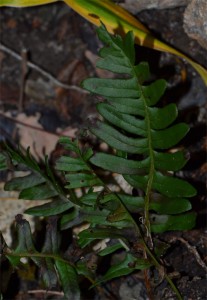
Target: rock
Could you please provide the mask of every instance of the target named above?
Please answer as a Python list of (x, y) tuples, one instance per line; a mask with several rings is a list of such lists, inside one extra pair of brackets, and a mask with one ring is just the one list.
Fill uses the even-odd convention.
[(132, 286), (126, 281), (121, 284), (120, 287), (119, 294), (120, 300), (132, 299), (135, 300), (148, 300), (145, 287), (142, 282), (136, 282), (138, 283)]
[(189, 4), (190, 2), (190, 0), (142, 0), (138, 1), (132, 0), (125, 0), (123, 4), (121, 4), (124, 8), (128, 10), (132, 13), (134, 14), (140, 11), (147, 9), (163, 9), (172, 8), (180, 6), (185, 6)]
[(184, 14), (184, 29), (188, 36), (196, 40), (203, 48), (207, 49), (207, 1), (205, 0), (192, 0), (190, 4), (187, 7)]

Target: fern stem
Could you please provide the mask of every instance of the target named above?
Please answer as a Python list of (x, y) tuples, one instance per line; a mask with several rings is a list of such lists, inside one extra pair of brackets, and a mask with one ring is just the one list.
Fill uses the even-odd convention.
[[(152, 260), (154, 265), (157, 269), (160, 269), (161, 267), (161, 265), (152, 252), (149, 248), (145, 241), (143, 237), (142, 238), (143, 242), (145, 247), (145, 249), (148, 255)], [(179, 291), (169, 276), (165, 273), (164, 272), (164, 277), (170, 286), (171, 288), (174, 292), (179, 300), (182, 300), (182, 297)]]
[(142, 85), (138, 82), (141, 93), (142, 91), (142, 95), (141, 97), (143, 101), (145, 108), (145, 117), (147, 128), (147, 134), (149, 153), (150, 161), (150, 165), (148, 178), (147, 187), (145, 193), (144, 215), (145, 217), (144, 224), (147, 232), (146, 233), (147, 238), (151, 249), (153, 249), (153, 243), (151, 235), (150, 220), (149, 215), (150, 195), (151, 193), (155, 167), (154, 164), (154, 156), (152, 144), (151, 128), (151, 124), (150, 119), (148, 108), (144, 94), (142, 89)]
[[(162, 266), (160, 262), (157, 259), (147, 244), (143, 235), (142, 232), (141, 228), (139, 228), (139, 226), (131, 215), (126, 206), (122, 203), (121, 199), (117, 196), (117, 197), (124, 207), (131, 221), (134, 225), (134, 227), (138, 237), (141, 238), (146, 253), (151, 260), (154, 266), (155, 267), (159, 270)], [(164, 272), (164, 277), (168, 283), (171, 288), (174, 292), (175, 293), (178, 300), (182, 300), (182, 297), (179, 291), (169, 276), (165, 273)]]
[(62, 258), (61, 256), (53, 254), (49, 254), (36, 252), (37, 253), (25, 252), (21, 252), (17, 253), (11, 252), (4, 252), (4, 254), (5, 256), (20, 257), (20, 258), (25, 257), (31, 258), (32, 257), (38, 257), (46, 259), (44, 258), (50, 258), (56, 260), (58, 260), (67, 264), (69, 264), (74, 267), (74, 264)]
[(183, 299), (179, 291), (175, 285), (174, 284), (170, 277), (166, 274), (165, 273), (165, 278), (168, 282), (172, 289), (175, 293), (178, 299), (178, 300), (182, 300)]

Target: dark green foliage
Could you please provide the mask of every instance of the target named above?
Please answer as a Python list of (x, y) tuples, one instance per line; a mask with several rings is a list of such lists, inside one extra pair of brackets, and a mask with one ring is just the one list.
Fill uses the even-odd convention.
[[(158, 108), (154, 107), (160, 99), (164, 92), (166, 87), (166, 82), (163, 80), (158, 80), (152, 83), (143, 85), (145, 81), (150, 79), (148, 66), (145, 62), (138, 65), (134, 64), (133, 36), (130, 31), (122, 41), (119, 37), (109, 36), (103, 25), (98, 31), (99, 37), (106, 45), (99, 53), (101, 57), (97, 64), (100, 68), (109, 70), (115, 73), (123, 74), (124, 79), (104, 79), (96, 78), (86, 79), (83, 83), (83, 87), (93, 93), (103, 96), (105, 101), (97, 105), (97, 110), (105, 121), (98, 121), (90, 127), (91, 132), (104, 141), (114, 149), (117, 150), (114, 155), (102, 153), (96, 153), (90, 160), (90, 162), (103, 169), (122, 174), (127, 182), (135, 188), (143, 190), (145, 194), (143, 206), (147, 206), (163, 214), (169, 214), (168, 200), (171, 207), (176, 206), (173, 214), (188, 211), (191, 207), (190, 202), (182, 197), (190, 197), (195, 196), (196, 192), (194, 188), (187, 182), (176, 178), (166, 171), (177, 171), (185, 165), (186, 159), (182, 151), (178, 151), (174, 153), (159, 151), (167, 149), (175, 145), (185, 136), (188, 131), (188, 125), (181, 123), (172, 125), (177, 116), (177, 110), (175, 104), (170, 104), (163, 108)], [(183, 220), (177, 226), (176, 217), (171, 217), (166, 215), (161, 218), (157, 217), (155, 220), (162, 223), (164, 219), (169, 225), (151, 226), (151, 230), (158, 232), (167, 230), (191, 228), (194, 224), (195, 220), (195, 214), (186, 214), (178, 217)], [(165, 196), (166, 205), (162, 202), (157, 202), (156, 198)], [(136, 160), (136, 154), (142, 155), (142, 159)], [(130, 51), (125, 47), (127, 42)], [(159, 193), (156, 197), (153, 195)]]
[(110, 280), (114, 278), (121, 277), (119, 276), (127, 275), (136, 270), (140, 270), (149, 268), (151, 266), (149, 262), (147, 260), (143, 259), (135, 259), (132, 255), (128, 253), (122, 262), (118, 264), (114, 265), (110, 268), (109, 269), (102, 279), (95, 284), (99, 284), (104, 281)]
[(6, 155), (5, 155), (2, 153), (0, 153), (0, 171), (6, 170), (7, 168), (7, 164)]
[[(94, 122), (89, 128), (92, 134), (101, 139), (111, 147), (110, 153), (93, 153), (92, 148), (79, 147), (78, 140), (72, 141), (64, 136), (59, 141), (72, 156), (66, 155), (59, 158), (55, 165), (56, 173), (49, 165), (47, 158), (42, 169), (31, 156), (28, 149), (26, 154), (19, 150), (15, 151), (7, 146), (8, 158), (0, 155), (0, 169), (5, 169), (9, 157), (11, 163), (16, 170), (20, 170), (22, 165), (26, 166), (31, 171), (29, 175), (13, 179), (5, 185), (5, 190), (16, 190), (20, 191), (19, 197), (23, 199), (47, 199), (51, 202), (27, 210), (26, 213), (36, 216), (53, 216), (47, 230), (45, 242), (41, 253), (37, 252), (32, 240), (29, 224), (24, 220), (17, 220), (17, 227), (19, 235), (18, 246), (12, 251), (7, 251), (3, 254), (8, 258), (13, 266), (19, 265), (21, 256), (29, 256), (43, 271), (44, 280), (49, 287), (57, 284), (57, 274), (62, 286), (66, 299), (79, 299), (78, 274), (90, 279), (94, 286), (103, 281), (111, 279), (153, 266), (159, 267), (158, 257), (167, 249), (168, 245), (155, 245), (153, 250), (148, 238), (152, 238), (153, 232), (158, 233), (170, 230), (186, 230), (192, 228), (195, 223), (195, 213), (191, 211), (191, 203), (187, 198), (196, 195), (194, 187), (182, 179), (176, 178), (172, 172), (179, 171), (187, 162), (183, 151), (173, 151), (169, 149), (179, 143), (188, 131), (188, 126), (182, 123), (174, 124), (177, 117), (177, 108), (173, 103), (161, 108), (155, 107), (165, 91), (166, 83), (163, 79), (151, 83), (149, 68), (146, 62), (135, 65), (135, 56), (133, 35), (130, 31), (123, 40), (120, 36), (110, 36), (103, 25), (98, 30), (98, 35), (104, 46), (100, 51), (100, 59), (97, 63), (97, 67), (119, 74), (119, 79), (107, 79), (94, 78), (86, 79), (83, 83), (84, 88), (103, 97), (103, 102), (97, 104), (97, 110), (102, 118)], [(89, 227), (78, 234), (77, 241), (79, 247), (89, 249), (98, 241), (105, 239), (110, 239), (108, 248), (96, 250), (99, 256), (110, 255), (116, 251), (125, 251), (125, 258), (116, 265), (112, 265), (102, 278), (94, 281), (95, 274), (91, 273), (84, 262), (79, 261), (75, 264), (62, 258), (59, 248), (59, 235), (62, 230), (74, 227), (88, 222)], [(120, 186), (118, 193), (112, 192), (103, 172), (101, 178), (98, 174), (97, 167), (110, 172), (121, 174), (131, 186), (141, 192), (141, 196), (134, 196), (121, 192)], [(140, 257), (132, 251), (131, 246), (135, 241), (141, 245), (141, 251), (149, 254), (147, 258)], [(57, 174), (64, 177), (64, 183), (60, 186)], [(172, 283), (166, 276), (175, 292), (177, 292)], [(130, 229), (131, 234), (130, 239), (126, 231)]]
[(61, 189), (56, 181), (53, 185), (53, 178), (51, 178), (51, 172), (49, 172), (49, 167), (47, 161), (47, 157), (45, 161), (47, 168), (45, 172), (42, 171), (40, 167), (36, 162), (31, 156), (28, 147), (26, 154), (25, 154), (19, 149), (16, 151), (12, 149), (7, 145), (7, 152), (11, 160), (15, 163), (15, 167), (17, 171), (21, 170), (22, 165), (26, 166), (31, 172), (30, 174), (23, 177), (15, 178), (5, 184), (4, 189), (8, 191), (17, 190), (21, 191), (18, 198), (22, 199), (41, 200), (50, 198), (59, 195)]
[[(4, 249), (4, 253), (1, 259), (4, 259), (4, 255), (9, 260), (13, 267), (23, 266), (20, 260), (21, 257), (26, 257), (31, 259), (40, 269), (45, 285), (49, 288), (57, 286), (58, 279), (62, 286), (65, 295), (65, 299), (69, 299), (72, 294), (74, 299), (79, 299), (80, 292), (79, 291), (77, 278), (76, 267), (69, 261), (62, 258), (59, 253), (59, 248), (60, 238), (59, 234), (57, 230), (57, 217), (52, 217), (48, 222), (45, 241), (41, 252), (38, 252), (35, 247), (29, 224), (26, 220), (22, 219), (22, 215), (16, 215), (16, 225), (18, 236), (18, 241), (17, 245), (13, 251), (8, 248)], [(68, 284), (68, 278), (70, 278), (70, 284)]]

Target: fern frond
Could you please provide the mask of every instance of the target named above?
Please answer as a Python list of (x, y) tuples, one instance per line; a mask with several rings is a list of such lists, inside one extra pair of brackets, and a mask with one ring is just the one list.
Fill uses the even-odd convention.
[(7, 145), (6, 146), (7, 154), (11, 161), (12, 166), (17, 172), (22, 170), (22, 166), (26, 171), (29, 171), (29, 174), (19, 177), (14, 178), (7, 182), (4, 187), (5, 191), (10, 191), (14, 190), (19, 191), (19, 199), (28, 200), (52, 200), (54, 201), (26, 210), (26, 213), (38, 216), (49, 216), (62, 213), (73, 207), (73, 203), (67, 198), (57, 179), (53, 173), (54, 173), (48, 163), (47, 156), (45, 159), (45, 165), (43, 170), (40, 166), (31, 155), (28, 147), (26, 153), (19, 148), (18, 150), (13, 149)]
[[(123, 175), (125, 179), (132, 187), (143, 190), (144, 194), (144, 206), (143, 215), (145, 219), (145, 225), (150, 229), (149, 211), (156, 209), (164, 214), (163, 218), (155, 218), (163, 224), (164, 220), (170, 220), (171, 224), (170, 229), (177, 229), (176, 218), (166, 215), (171, 212), (168, 208), (164, 209), (163, 207), (164, 201), (158, 203), (155, 196), (170, 202), (171, 207), (175, 204), (176, 209), (173, 210), (173, 214), (188, 211), (191, 207), (190, 202), (185, 198), (195, 196), (196, 190), (186, 181), (173, 177), (170, 171), (176, 171), (181, 169), (185, 165), (187, 161), (183, 152), (179, 151), (172, 153), (166, 151), (181, 141), (181, 140), (187, 133), (189, 129), (185, 123), (173, 124), (177, 116), (177, 109), (174, 104), (170, 104), (163, 108), (154, 107), (158, 102), (164, 93), (166, 88), (166, 81), (160, 80), (146, 84), (150, 79), (149, 68), (147, 63), (135, 64), (135, 60), (134, 41), (132, 32), (127, 33), (124, 39), (119, 36), (111, 36), (103, 25), (97, 30), (100, 40), (106, 45), (99, 51), (100, 59), (97, 63), (97, 67), (119, 74), (119, 79), (110, 79), (92, 78), (86, 79), (83, 83), (84, 88), (93, 93), (103, 96), (105, 101), (97, 105), (97, 110), (104, 120), (103, 121), (97, 120), (96, 124), (90, 127), (91, 132), (110, 146), (116, 150), (116, 155), (97, 153), (91, 157), (90, 162), (97, 166)], [(179, 230), (194, 227), (195, 215), (191, 213), (178, 216), (187, 222), (180, 222)], [(163, 227), (152, 226), (151, 230), (156, 232), (164, 231)]]
[[(44, 244), (42, 248), (41, 252), (37, 251), (33, 241), (33, 237), (31, 233), (29, 222), (23, 219), (21, 215), (16, 215), (16, 225), (18, 237), (17, 246), (13, 250), (6, 247), (1, 248), (2, 258), (7, 258), (13, 267), (21, 266), (21, 258), (31, 259), (34, 263), (40, 270), (40, 273), (43, 278), (46, 287), (50, 289), (57, 286), (58, 280), (63, 288), (64, 294), (66, 299), (80, 299), (80, 291), (77, 278), (78, 274), (78, 268), (70, 261), (62, 258), (59, 252), (60, 237), (57, 229), (57, 225), (58, 217), (51, 217), (48, 221), (48, 225), (46, 231), (46, 236)], [(3, 238), (1, 235), (1, 239)]]
[[(97, 227), (97, 230), (102, 230), (101, 227), (108, 226), (111, 231), (116, 227), (120, 228), (132, 226), (127, 214), (124, 210), (120, 219), (117, 214), (115, 219), (114, 212), (119, 208), (120, 210), (121, 205), (117, 198), (97, 175), (91, 166), (90, 160), (93, 155), (92, 149), (82, 150), (79, 147), (77, 141), (72, 141), (68, 138), (62, 137), (59, 142), (64, 145), (65, 148), (75, 153), (76, 157), (61, 156), (56, 165), (56, 170), (64, 172), (66, 183), (65, 188), (71, 191), (75, 194), (77, 189), (82, 189), (83, 194), (77, 198), (76, 207), (68, 214), (62, 216), (61, 221), (61, 228), (64, 229), (74, 226), (74, 221), (76, 225), (84, 222), (90, 223), (92, 228)], [(84, 239), (83, 245), (89, 244), (87, 238), (78, 236), (80, 237), (79, 244)], [(98, 187), (100, 190), (98, 193), (93, 190)], [(97, 239), (95, 238), (90, 241)], [(109, 237), (113, 235), (112, 233)]]
[(58, 141), (64, 145), (65, 149), (67, 149), (75, 153), (76, 153), (77, 157), (73, 158), (74, 157), (63, 156), (57, 161), (56, 165), (56, 169), (64, 172), (67, 185), (65, 187), (68, 189), (74, 189), (79, 188), (86, 187), (90, 188), (94, 186), (98, 186), (102, 185), (102, 183), (93, 170), (89, 167), (88, 162), (91, 157), (93, 153), (92, 149), (87, 149), (87, 151), (81, 151), (78, 145), (78, 141), (73, 142), (67, 138), (63, 137)]

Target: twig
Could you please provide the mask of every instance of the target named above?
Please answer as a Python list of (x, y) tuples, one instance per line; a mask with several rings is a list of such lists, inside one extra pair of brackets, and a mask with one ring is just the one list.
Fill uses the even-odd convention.
[(20, 90), (20, 94), (18, 107), (18, 111), (19, 113), (22, 112), (23, 108), (24, 93), (25, 85), (25, 81), (28, 69), (27, 66), (27, 50), (24, 48), (21, 53), (21, 59), (22, 57), (21, 66), (21, 77)]
[(147, 294), (150, 300), (153, 300), (152, 288), (151, 287), (150, 277), (149, 270), (144, 270), (144, 280), (147, 292)]
[(174, 238), (170, 239), (170, 242), (176, 242), (178, 240), (185, 245), (188, 250), (193, 254), (198, 264), (207, 272), (207, 267), (203, 260), (201, 259), (200, 255), (197, 250), (196, 247), (195, 247), (191, 245), (184, 239), (180, 237), (172, 237)]
[(8, 116), (1, 112), (0, 111), (0, 116), (1, 116), (15, 123), (19, 124), (23, 126), (28, 127), (35, 130), (45, 132), (45, 133), (53, 135), (58, 137), (62, 136), (66, 136), (69, 137), (69, 135), (64, 135), (66, 134), (59, 132), (61, 133), (57, 133), (51, 132), (49, 131), (44, 129), (44, 128), (39, 127), (29, 124), (26, 123), (18, 120), (14, 118)]
[[(56, 85), (65, 89), (75, 90), (82, 93), (88, 93), (88, 92), (81, 88), (75, 85), (70, 85), (63, 83), (58, 80), (53, 76), (49, 73), (37, 65), (28, 60), (27, 61), (27, 66), (32, 69), (38, 72), (48, 79)], [(0, 44), (0, 50), (1, 50), (10, 55), (19, 61), (22, 61), (22, 56), (17, 53), (1, 43)]]
[(41, 293), (51, 295), (55, 295), (62, 296), (65, 294), (62, 292), (55, 291), (41, 290), (30, 290), (26, 292), (29, 294), (34, 294)]

